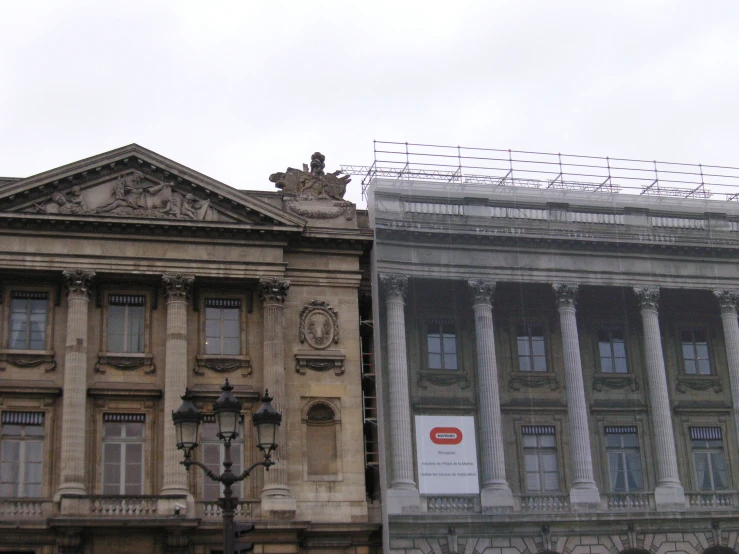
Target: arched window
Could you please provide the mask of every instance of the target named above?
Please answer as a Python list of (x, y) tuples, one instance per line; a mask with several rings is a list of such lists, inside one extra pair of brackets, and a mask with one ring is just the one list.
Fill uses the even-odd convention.
[(307, 448), (307, 469), (308, 477), (319, 476), (329, 476), (338, 474), (337, 453), (336, 420), (336, 415), (332, 407), (325, 403), (319, 402), (310, 407), (306, 414)]

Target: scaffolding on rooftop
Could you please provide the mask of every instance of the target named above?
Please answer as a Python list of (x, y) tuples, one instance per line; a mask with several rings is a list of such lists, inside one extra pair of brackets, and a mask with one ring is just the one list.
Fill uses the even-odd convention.
[(345, 173), (362, 177), (362, 194), (364, 199), (368, 185), (377, 177), (388, 177), (406, 180), (423, 180), (449, 183), (452, 188), (478, 192), (501, 186), (575, 190), (586, 192), (620, 193), (702, 199), (713, 198), (739, 202), (739, 168), (735, 167), (568, 154), (438, 145), (375, 140), (374, 145), (374, 160), (371, 166), (343, 165), (340, 169)]

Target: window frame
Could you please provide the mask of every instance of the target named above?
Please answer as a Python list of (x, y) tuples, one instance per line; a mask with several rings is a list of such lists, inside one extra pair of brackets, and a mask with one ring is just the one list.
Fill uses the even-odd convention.
[[(710, 493), (714, 492), (719, 493), (728, 492), (733, 490), (733, 482), (731, 470), (731, 461), (729, 455), (725, 430), (723, 425), (714, 424), (703, 425), (691, 424), (687, 426), (687, 432), (686, 439), (688, 443), (692, 473), (691, 478), (695, 488), (695, 491), (703, 493)], [(698, 466), (696, 462), (696, 453), (706, 453), (709, 464), (709, 469), (708, 473), (711, 484), (711, 489), (702, 488), (698, 480)], [(720, 454), (722, 455), (725, 466), (726, 484), (725, 488), (717, 489), (714, 481), (713, 460), (714, 458), (712, 454)], [(718, 432), (719, 439), (694, 439), (693, 429), (712, 429)], [(696, 449), (694, 445), (697, 440), (707, 442), (710, 440), (721, 440), (721, 448), (711, 447), (700, 448)]]
[[(458, 372), (463, 371), (461, 360), (461, 348), (460, 331), (457, 317), (442, 317), (428, 316), (423, 319), (424, 325), (422, 332), (424, 340), (423, 346), (424, 372)], [(433, 324), (439, 326), (442, 331), (440, 334), (440, 344), (441, 368), (434, 368), (430, 367), (430, 354), (428, 340), (429, 342), (429, 326)], [(444, 359), (445, 353), (443, 343), (443, 325), (452, 325), (454, 328), (454, 336), (456, 368), (448, 368), (444, 367)]]
[[(146, 414), (138, 413), (126, 413), (106, 411), (102, 414), (100, 463), (101, 469), (101, 494), (108, 496), (141, 496), (145, 494), (146, 486), (147, 462), (147, 422)], [(125, 470), (128, 445), (141, 444), (141, 480), (139, 493), (128, 493), (124, 490), (130, 485), (126, 481)], [(105, 492), (105, 469), (107, 464), (105, 444), (121, 444), (121, 458), (119, 462), (120, 472), (118, 487), (120, 492), (116, 493)], [(133, 423), (141, 425), (142, 437), (116, 437), (106, 440), (105, 433), (105, 423)], [(107, 415), (124, 418), (128, 416), (132, 418), (141, 419), (141, 421), (105, 421)]]
[[(717, 377), (715, 364), (716, 358), (712, 350), (712, 336), (710, 326), (704, 323), (699, 323), (695, 324), (678, 324), (676, 327), (676, 345), (678, 350), (679, 370), (679, 375), (689, 378), (702, 378)], [(706, 340), (705, 342), (709, 373), (700, 373), (698, 369), (698, 362), (704, 358), (696, 358), (692, 359), (696, 365), (696, 373), (688, 373), (686, 365), (686, 359), (684, 355), (684, 345), (682, 337), (683, 332), (690, 332), (692, 337), (693, 352), (697, 357), (697, 350), (695, 338), (696, 331), (701, 331), (705, 333)]]
[[(546, 321), (542, 319), (521, 319), (512, 321), (511, 330), (511, 356), (514, 372), (526, 375), (550, 375), (555, 373), (552, 362), (551, 349), (551, 335)], [(534, 327), (541, 327), (544, 346), (544, 352), (543, 357), (545, 364), (545, 368), (543, 371), (531, 369), (527, 370), (521, 368), (521, 357), (519, 354), (519, 328), (526, 327), (530, 329)], [(528, 335), (530, 352), (529, 356), (530, 362), (534, 361), (533, 347), (530, 330)]]
[[(99, 318), (101, 331), (98, 358), (95, 368), (96, 373), (104, 373), (110, 369), (129, 371), (141, 368), (144, 374), (153, 374), (156, 370), (151, 349), (152, 341), (152, 311), (156, 306), (156, 292), (144, 287), (134, 289), (130, 288), (124, 288), (113, 285), (102, 285), (97, 297), (96, 304), (99, 309)], [(109, 352), (110, 312), (111, 298), (117, 296), (144, 296), (143, 315), (143, 352)]]
[[(243, 293), (215, 290), (200, 291), (196, 290), (196, 299), (194, 305), (199, 313), (198, 330), (198, 352), (196, 359), (195, 373), (199, 375), (205, 375), (207, 370), (219, 373), (228, 373), (240, 370), (241, 376), (246, 377), (250, 376), (252, 372), (249, 350), (249, 338), (248, 334), (249, 324), (249, 316), (252, 312), (251, 303), (252, 296), (249, 292)], [(205, 350), (206, 336), (206, 311), (208, 302), (216, 300), (237, 301), (241, 304), (238, 308), (239, 320), (239, 354), (206, 354)]]
[[(553, 414), (546, 418), (525, 416), (513, 418), (513, 430), (515, 434), (517, 451), (519, 487), (520, 494), (528, 496), (547, 495), (564, 495), (569, 488), (569, 477), (565, 468), (565, 452), (562, 442), (562, 416)], [(532, 492), (527, 491), (526, 461), (525, 454), (529, 447), (524, 447), (524, 429), (528, 427), (554, 427), (554, 432), (557, 468), (557, 475), (559, 490), (547, 492)]]
[[(19, 494), (10, 498), (34, 499), (47, 497), (48, 481), (48, 459), (51, 454), (44, 452), (48, 448), (49, 426), (49, 415), (46, 410), (42, 410), (37, 407), (19, 408), (14, 407), (10, 410), (4, 409), (0, 411), (1, 418), (0, 423), (0, 465), (2, 461), (2, 443), (7, 440), (20, 443), (19, 470)], [(25, 459), (26, 445), (33, 442), (41, 444), (41, 450), (39, 463), (39, 493), (36, 497), (24, 494), (23, 487), (29, 485), (21, 478), (25, 473), (27, 464)], [(40, 435), (28, 435), (24, 432), (20, 435), (11, 435), (5, 436), (4, 429), (5, 425), (19, 425), (23, 427), (25, 432), (25, 427), (39, 427), (41, 431)], [(26, 417), (32, 420), (40, 420), (40, 423), (5, 423), (6, 415), (12, 413), (25, 415), (15, 417)], [(10, 415), (7, 419), (13, 418)]]
[[(607, 477), (606, 481), (612, 494), (619, 494), (642, 493), (647, 491), (647, 474), (642, 453), (643, 447), (642, 442), (642, 438), (639, 432), (639, 426), (635, 424), (627, 425), (602, 425), (603, 446), (605, 457), (604, 469)], [(620, 491), (614, 490), (613, 483), (611, 477), (611, 465), (610, 454), (615, 452), (620, 453), (623, 463), (625, 478), (626, 490)], [(637, 490), (629, 490), (628, 479), (629, 472), (625, 454), (629, 452), (638, 454), (639, 462), (639, 471), (641, 475), (641, 487)], [(622, 438), (620, 447), (609, 447), (607, 437), (610, 435), (617, 435), (621, 437), (627, 434), (632, 434), (636, 436), (636, 447), (624, 447)]]
[[(104, 336), (105, 340), (104, 349), (108, 354), (123, 355), (121, 356), (143, 354), (148, 351), (148, 312), (147, 308), (148, 304), (148, 295), (140, 293), (135, 294), (117, 293), (106, 292), (105, 296), (106, 300), (105, 304), (104, 317), (106, 322)], [(110, 349), (111, 331), (111, 306), (121, 306), (124, 308), (123, 339), (123, 350), (118, 351)], [(131, 307), (140, 307), (142, 308), (142, 326), (140, 338), (142, 343), (140, 351), (134, 351), (128, 350), (128, 340), (130, 337), (130, 317), (129, 312)], [(118, 297), (142, 297), (143, 303), (139, 305), (126, 303), (115, 300)]]
[[(11, 282), (5, 284), (6, 290), (3, 295), (3, 301), (4, 309), (2, 314), (3, 320), (2, 345), (0, 352), (15, 354), (13, 353), (52, 354), (51, 350), (53, 343), (53, 328), (55, 296), (50, 286), (25, 286)], [(44, 347), (40, 349), (21, 348), (23, 349), (12, 348), (10, 343), (11, 337), (11, 331), (12, 303), (14, 293), (46, 294), (44, 337)]]
[[(634, 373), (630, 357), (630, 349), (628, 345), (628, 333), (625, 325), (618, 323), (596, 323), (595, 327), (596, 331), (594, 336), (596, 365), (599, 373), (609, 376), (622, 376), (633, 375)], [(622, 340), (624, 352), (623, 358), (625, 363), (626, 371), (622, 372), (616, 371), (614, 365), (614, 369), (610, 371), (604, 371), (603, 366), (603, 358), (601, 355), (600, 343), (601, 345), (600, 334), (603, 331), (607, 331), (609, 335), (609, 343), (612, 362), (619, 358), (615, 356), (613, 345), (614, 343), (612, 335), (613, 331), (619, 331), (622, 335)]]

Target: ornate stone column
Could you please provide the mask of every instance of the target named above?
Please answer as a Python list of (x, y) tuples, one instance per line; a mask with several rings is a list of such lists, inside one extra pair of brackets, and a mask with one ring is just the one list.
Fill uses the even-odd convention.
[[(290, 284), (289, 280), (274, 278), (260, 279), (259, 287), (260, 298), (263, 304), (263, 325), (264, 385), (274, 399), (273, 407), (284, 414), (284, 407), (288, 405), (286, 394), (284, 342), (284, 304)], [(261, 495), (263, 512), (295, 512), (296, 502), (288, 486), (287, 462), (288, 436), (288, 418), (283, 416), (283, 422), (278, 431), (277, 440), (278, 448), (273, 454), (272, 459), (277, 463), (264, 473), (264, 485)]]
[(187, 309), (194, 282), (194, 276), (170, 273), (163, 275), (162, 280), (167, 309), (165, 361), (164, 417), (163, 480), (162, 495), (187, 495), (188, 499), (192, 498), (188, 486), (187, 472), (180, 462), (184, 457), (176, 447), (175, 427), (172, 423), (171, 415), (179, 406), (188, 383), (187, 342)]
[(575, 300), (578, 289), (578, 284), (553, 284), (559, 312), (564, 361), (570, 441), (573, 469), (573, 481), (570, 493), (571, 504), (575, 509), (600, 504), (600, 495), (594, 477), (586, 401), (585, 395), (576, 318)]
[(62, 275), (67, 293), (67, 317), (65, 347), (62, 411), (61, 462), (61, 479), (55, 495), (55, 500), (59, 501), (62, 495), (87, 495), (85, 483), (86, 469), (85, 460), (86, 440), (87, 364), (88, 330), (88, 312), (92, 281), (95, 275), (94, 271), (78, 270), (65, 270)]
[(671, 410), (665, 368), (658, 315), (659, 288), (633, 287), (639, 301), (642, 319), (645, 348), (645, 354), (649, 386), (649, 402), (656, 457), (657, 483), (655, 490), (655, 499), (658, 509), (676, 509), (685, 507), (685, 498), (684, 491), (679, 479)]
[(513, 496), (506, 479), (502, 419), (500, 405), (498, 375), (495, 346), (492, 300), (495, 290), (495, 282), (468, 281), (474, 295), (473, 306), (475, 318), (477, 357), (479, 420), (481, 442), (482, 480), (481, 502), (483, 510), (510, 510), (513, 506)]
[(737, 436), (737, 440), (739, 440), (739, 323), (737, 319), (737, 303), (739, 300), (739, 292), (722, 290), (718, 290), (714, 292), (719, 301), (723, 326), (725, 345), (729, 370), (729, 374), (732, 397), (734, 425)]
[(414, 478), (414, 461), (412, 435), (405, 326), (404, 299), (408, 283), (408, 276), (389, 274), (381, 274), (378, 279), (385, 292), (386, 301), (388, 371), (389, 415), (386, 419), (390, 425), (391, 465), (392, 477), (387, 495), (388, 513), (397, 514), (419, 510), (419, 493)]

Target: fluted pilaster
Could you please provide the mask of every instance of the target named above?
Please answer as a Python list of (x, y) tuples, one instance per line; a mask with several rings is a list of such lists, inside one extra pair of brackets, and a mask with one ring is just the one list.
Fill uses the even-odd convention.
[(495, 290), (495, 282), (468, 281), (473, 294), (473, 307), (474, 311), (477, 353), (479, 418), (481, 443), (482, 487), (481, 501), (483, 509), (512, 508), (513, 504), (512, 492), (506, 480), (503, 432), (500, 404), (498, 375), (495, 345), (493, 313), (492, 303)]
[(176, 446), (175, 426), (170, 422), (170, 414), (178, 408), (187, 385), (187, 308), (194, 282), (193, 275), (173, 274), (165, 274), (162, 279), (167, 310), (165, 357), (164, 423), (164, 457), (162, 494), (189, 494), (186, 469), (179, 463), (183, 458)]
[[(284, 304), (290, 285), (290, 280), (272, 278), (260, 280), (260, 298), (263, 304), (264, 339), (264, 385), (273, 397), (273, 405), (279, 412), (284, 412), (283, 407), (286, 403), (286, 393), (284, 347)], [(287, 464), (287, 441), (288, 431), (285, 418), (283, 424), (279, 427), (277, 437), (278, 448), (271, 458), (276, 462), (265, 475), (262, 499), (293, 499), (288, 485)]]
[(85, 459), (85, 434), (87, 389), (88, 312), (92, 281), (95, 275), (94, 271), (78, 270), (64, 270), (63, 276), (68, 302), (64, 364), (64, 393), (62, 403), (61, 472), (60, 484), (55, 495), (57, 499), (62, 495), (87, 495), (85, 481), (86, 470)]
[(599, 504), (600, 496), (594, 480), (591, 445), (586, 403), (575, 308), (578, 285), (560, 283), (552, 285), (556, 296), (560, 321), (562, 345), (564, 360), (571, 453), (573, 468), (573, 481), (570, 495), (573, 506)]
[(734, 426), (738, 442), (739, 440), (739, 322), (737, 318), (737, 303), (739, 300), (739, 292), (722, 290), (713, 291), (719, 301), (723, 326), (725, 345), (729, 370), (729, 374), (732, 397)]
[(658, 288), (642, 287), (635, 287), (634, 291), (639, 301), (642, 319), (649, 390), (650, 412), (656, 457), (657, 483), (655, 491), (655, 500), (658, 507), (671, 508), (684, 507), (685, 501), (684, 491), (679, 479), (673, 426), (662, 346), (658, 314), (660, 292)]

